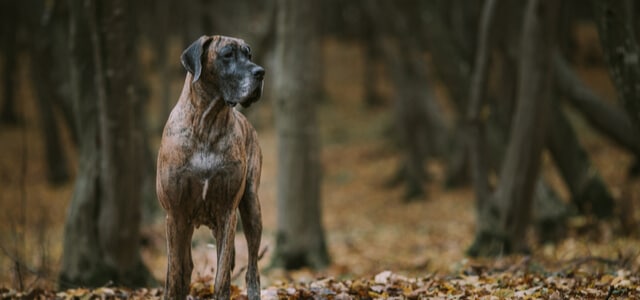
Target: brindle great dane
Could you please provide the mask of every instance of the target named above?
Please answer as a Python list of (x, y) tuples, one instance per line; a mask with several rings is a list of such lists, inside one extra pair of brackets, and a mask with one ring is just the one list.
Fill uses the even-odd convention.
[(184, 299), (189, 292), (192, 268), (191, 241), (194, 228), (204, 224), (211, 229), (216, 240), (217, 254), (217, 267), (215, 279), (215, 299), (230, 299), (230, 276), (234, 266), (235, 255), (234, 240), (238, 210), (248, 245), (248, 265), (246, 275), (248, 299), (260, 299), (260, 286), (257, 265), (262, 229), (260, 206), (257, 192), (260, 180), (262, 156), (255, 130), (241, 113), (234, 109), (235, 105), (249, 106), (261, 97), (265, 69), (251, 61), (251, 50), (243, 40), (221, 36), (202, 36), (182, 53), (181, 62), (188, 72), (179, 100), (173, 109), (165, 126), (158, 155), (156, 188), (159, 201), (166, 212), (166, 226), (168, 257), (168, 267), (165, 288), (165, 299)]

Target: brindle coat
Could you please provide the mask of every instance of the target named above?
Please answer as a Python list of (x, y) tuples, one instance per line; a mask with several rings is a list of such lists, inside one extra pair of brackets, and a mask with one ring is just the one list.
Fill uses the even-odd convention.
[(181, 95), (165, 126), (158, 156), (156, 188), (159, 201), (166, 212), (166, 226), (168, 257), (168, 265), (164, 297), (172, 299), (184, 299), (188, 293), (193, 265), (191, 255), (191, 240), (194, 228), (203, 225), (210, 227), (216, 240), (217, 252), (217, 268), (215, 280), (215, 299), (228, 299), (230, 291), (230, 276), (235, 260), (234, 240), (238, 210), (240, 214), (248, 245), (248, 264), (246, 278), (249, 299), (260, 299), (260, 288), (257, 262), (262, 229), (260, 206), (257, 192), (260, 180), (262, 157), (255, 130), (241, 113), (233, 108), (237, 103), (246, 107), (260, 98), (262, 90), (264, 69), (251, 61), (250, 49), (243, 40), (220, 36), (202, 36), (183, 52), (181, 60), (188, 72)]

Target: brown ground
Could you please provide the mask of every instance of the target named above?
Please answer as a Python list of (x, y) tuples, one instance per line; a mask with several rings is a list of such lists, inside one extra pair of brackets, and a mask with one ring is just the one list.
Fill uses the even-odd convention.
[[(324, 50), (329, 62), (325, 70), (326, 101), (320, 105), (320, 123), (322, 127), (323, 207), (323, 221), (333, 264), (325, 270), (314, 272), (306, 270), (288, 273), (276, 269), (263, 274), (263, 287), (283, 279), (308, 280), (323, 275), (347, 278), (372, 275), (388, 270), (409, 276), (424, 276), (431, 273), (448, 274), (458, 272), (472, 263), (463, 255), (473, 238), (474, 222), (473, 199), (470, 188), (447, 190), (443, 188), (443, 165), (435, 160), (427, 165), (433, 180), (425, 184), (428, 194), (422, 199), (408, 204), (402, 203), (403, 188), (386, 188), (385, 184), (395, 171), (398, 160), (398, 153), (385, 134), (391, 124), (389, 107), (371, 111), (362, 108), (361, 52), (358, 47), (329, 41)], [(17, 128), (0, 127), (0, 286), (19, 288), (17, 274), (12, 272), (15, 260), (29, 267), (24, 285), (51, 287), (55, 286), (55, 275), (60, 265), (62, 234), (65, 211), (72, 194), (73, 184), (53, 188), (46, 183), (43, 160), (43, 150), (30, 87), (22, 80), (19, 88), (20, 112), (26, 118), (25, 126)], [(634, 270), (640, 269), (639, 236), (623, 237), (618, 234), (619, 224), (614, 220), (580, 235), (573, 234), (558, 245), (535, 246), (533, 260), (555, 263), (559, 268), (577, 257), (599, 256), (611, 259), (628, 258)], [(632, 163), (629, 155), (589, 129), (578, 115), (572, 118), (580, 131), (580, 137), (617, 201), (624, 199), (638, 200), (637, 184), (626, 181), (626, 168)], [(265, 266), (274, 247), (273, 238), (277, 222), (276, 209), (276, 138), (269, 117), (270, 103), (263, 101), (251, 107), (255, 122), (262, 125), (258, 129), (264, 154), (263, 178), (260, 193), (264, 217), (264, 246), (269, 249), (261, 264)], [(152, 243), (144, 251), (144, 258), (158, 280), (163, 282), (166, 262), (163, 225), (161, 220), (156, 223), (143, 230)], [(200, 228), (194, 240), (195, 264), (194, 279), (207, 277), (215, 266), (214, 251), (209, 245), (212, 241), (207, 230)], [(609, 99), (615, 94), (602, 69), (583, 68), (580, 72), (598, 93)], [(549, 159), (545, 157), (545, 173), (565, 198), (567, 193)], [(238, 236), (238, 266), (243, 266), (244, 240)], [(158, 99), (158, 78), (150, 76), (152, 84), (152, 99)], [(574, 219), (573, 228), (584, 228), (585, 219)], [(75, 150), (67, 146), (74, 167)], [(160, 121), (150, 115), (153, 127)], [(444, 97), (446, 93), (438, 88), (437, 95)], [(157, 112), (157, 107), (151, 107), (150, 114)], [(381, 79), (383, 92), (387, 88)], [(243, 280), (235, 280), (240, 286)]]

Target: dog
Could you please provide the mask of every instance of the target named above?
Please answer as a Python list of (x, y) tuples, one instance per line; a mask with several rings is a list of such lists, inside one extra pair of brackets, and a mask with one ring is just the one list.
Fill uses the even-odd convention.
[(256, 131), (242, 114), (234, 108), (238, 104), (247, 107), (259, 99), (262, 93), (265, 69), (251, 61), (251, 48), (241, 39), (222, 36), (202, 36), (188, 47), (180, 56), (184, 68), (188, 71), (181, 94), (165, 125), (158, 154), (156, 188), (159, 202), (166, 212), (166, 225), (168, 264), (165, 286), (165, 299), (184, 299), (189, 292), (192, 268), (191, 241), (194, 228), (204, 225), (210, 228), (216, 241), (217, 263), (214, 286), (215, 299), (230, 299), (230, 278), (235, 262), (234, 241), (238, 211), (248, 245), (248, 264), (246, 272), (247, 295), (250, 300), (260, 299), (260, 285), (257, 264), (262, 231), (261, 211), (258, 196), (262, 159)]

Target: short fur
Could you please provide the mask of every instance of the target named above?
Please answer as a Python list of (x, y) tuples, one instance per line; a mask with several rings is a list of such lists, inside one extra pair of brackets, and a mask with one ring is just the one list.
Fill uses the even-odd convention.
[(181, 95), (165, 126), (158, 157), (156, 186), (159, 202), (166, 212), (166, 224), (168, 263), (165, 291), (165, 299), (183, 299), (188, 295), (193, 265), (191, 255), (191, 239), (195, 227), (206, 225), (211, 229), (216, 240), (217, 252), (217, 267), (215, 281), (215, 299), (230, 299), (230, 277), (235, 258), (234, 240), (238, 210), (240, 215), (248, 245), (249, 259), (246, 276), (248, 295), (251, 300), (260, 299), (260, 287), (257, 263), (262, 230), (260, 206), (257, 192), (260, 181), (262, 157), (255, 130), (242, 114), (233, 108), (237, 103), (247, 107), (261, 97), (264, 69), (252, 62), (250, 50), (246, 43), (239, 39), (221, 36), (203, 36), (188, 47), (181, 56), (182, 64), (188, 72)]

